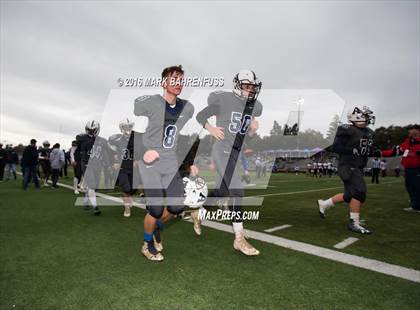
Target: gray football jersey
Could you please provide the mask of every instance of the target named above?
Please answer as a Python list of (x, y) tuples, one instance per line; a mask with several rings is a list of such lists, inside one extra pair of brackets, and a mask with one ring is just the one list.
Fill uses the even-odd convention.
[(223, 127), (225, 139), (221, 142), (228, 147), (231, 148), (233, 145), (237, 134), (245, 138), (247, 132), (252, 119), (252, 117), (257, 117), (261, 116), (263, 108), (261, 102), (257, 100), (252, 104), (247, 104), (247, 100), (239, 97), (232, 92), (221, 91), (211, 92), (208, 98), (208, 106), (215, 106), (216, 116), (216, 123), (217, 127)]
[(142, 96), (135, 99), (134, 110), (134, 114), (137, 116), (143, 116), (147, 117), (149, 121), (145, 132), (143, 135), (143, 143), (146, 150), (156, 150), (162, 156), (176, 156), (175, 150), (176, 152), (177, 138), (181, 130), (194, 113), (194, 106), (188, 101), (183, 99), (177, 98), (175, 107), (173, 109), (161, 95), (154, 95), (150, 96)]
[[(374, 133), (372, 129), (368, 128), (359, 128), (353, 125), (345, 124), (337, 128), (336, 136), (334, 141), (333, 148), (339, 155), (339, 166), (347, 166), (359, 168), (363, 168), (367, 165), (368, 158), (376, 147), (374, 144)], [(353, 149), (358, 149), (359, 155), (353, 155)]]

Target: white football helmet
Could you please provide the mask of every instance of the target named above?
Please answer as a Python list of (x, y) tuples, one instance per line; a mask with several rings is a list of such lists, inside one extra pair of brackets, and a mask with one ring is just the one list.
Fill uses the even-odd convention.
[(44, 147), (49, 147), (50, 145), (49, 141), (48, 140), (44, 140), (46, 141), (42, 141), (44, 142), (42, 143)]
[(357, 107), (355, 107), (353, 111), (347, 115), (348, 121), (355, 124), (364, 124), (368, 125), (370, 124), (374, 125), (376, 119), (372, 112), (368, 107), (364, 106), (361, 110)]
[[(262, 83), (258, 79), (256, 75), (253, 71), (246, 69), (242, 69), (244, 70), (240, 70), (240, 72), (236, 74), (233, 80), (234, 85), (234, 89), (233, 91), (237, 96), (248, 99), (249, 98), (256, 99), (261, 89)], [(243, 86), (245, 85), (254, 85), (254, 89), (249, 93), (248, 94), (244, 94)]]
[(206, 183), (203, 178), (196, 176), (198, 177), (189, 177), (191, 178), (185, 177), (183, 178), (184, 188), (184, 193), (185, 199), (183, 204), (191, 208), (198, 208), (203, 205), (207, 198), (208, 194), (208, 188)]
[(126, 136), (130, 136), (130, 135), (135, 124), (135, 123), (131, 121), (127, 118), (121, 120), (119, 124), (119, 128), (122, 134)]
[(100, 130), (100, 125), (98, 121), (92, 120), (93, 121), (88, 121), (85, 126), (85, 128), (86, 134), (94, 136), (96, 136), (98, 135)]

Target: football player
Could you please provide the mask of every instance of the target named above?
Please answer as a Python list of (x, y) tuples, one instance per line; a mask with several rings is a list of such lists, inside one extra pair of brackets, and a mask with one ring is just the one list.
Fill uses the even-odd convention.
[[(217, 91), (210, 94), (208, 98), (208, 106), (198, 113), (196, 119), (216, 140), (212, 148), (212, 158), (219, 176), (217, 194), (229, 198), (229, 207), (237, 214), (241, 214), (241, 200), (244, 195), (244, 191), (241, 182), (237, 166), (240, 160), (240, 154), (243, 143), (246, 136), (253, 136), (256, 132), (259, 126), (258, 121), (254, 118), (262, 115), (262, 105), (257, 99), (262, 84), (257, 78), (254, 72), (250, 70), (241, 70), (234, 78), (234, 90), (230, 92)], [(240, 251), (246, 255), (258, 255), (259, 251), (249, 244), (245, 238), (242, 219), (241, 216), (233, 218), (233, 229), (235, 233), (235, 239), (233, 245), (234, 249)], [(211, 125), (207, 119), (213, 116), (216, 116), (216, 126)]]
[(122, 133), (111, 136), (108, 141), (114, 153), (112, 167), (114, 171), (118, 171), (118, 183), (123, 192), (124, 217), (131, 217), (131, 209), (133, 204), (132, 197), (135, 191), (133, 188), (133, 169), (134, 147), (134, 138), (135, 132), (133, 131), (134, 123), (127, 118), (123, 120), (119, 123), (119, 128)]
[[(179, 165), (176, 152), (177, 139), (181, 130), (194, 113), (194, 106), (186, 100), (178, 98), (183, 88), (182, 84), (184, 73), (182, 66), (171, 66), (163, 70), (162, 75), (163, 95), (143, 96), (135, 99), (134, 114), (138, 116), (146, 116), (148, 120), (148, 125), (142, 136), (142, 143), (145, 149), (143, 160), (139, 161), (139, 168), (146, 198), (147, 213), (144, 219), (144, 241), (141, 251), (146, 258), (152, 261), (162, 261), (165, 257), (160, 253), (163, 249), (160, 234), (164, 223), (183, 212), (184, 190), (182, 178), (179, 173)], [(190, 169), (193, 175), (197, 174), (197, 168), (191, 165)], [(166, 208), (165, 205), (165, 195), (166, 197)]]
[(88, 207), (89, 202), (92, 207), (94, 215), (100, 215), (101, 211), (97, 205), (95, 189), (98, 189), (102, 169), (110, 165), (109, 153), (110, 155), (109, 146), (107, 140), (99, 136), (100, 126), (99, 122), (93, 120), (87, 122), (85, 126), (85, 134), (81, 134), (76, 137), (77, 147), (80, 148), (81, 164), (84, 185), (87, 189), (85, 192), (85, 206)]
[(51, 153), (50, 145), (49, 141), (45, 140), (44, 142), (43, 140), (43, 147), (39, 149), (38, 154), (39, 152), (39, 165), (41, 169), (42, 174), (41, 175), (41, 183), (43, 183), (43, 186), (49, 186), (48, 184), (48, 180), (51, 173), (51, 168), (49, 159), (50, 151)]
[(340, 193), (333, 196), (326, 200), (318, 200), (319, 215), (325, 219), (326, 211), (338, 203), (345, 202), (349, 204), (350, 218), (348, 229), (354, 232), (362, 234), (370, 234), (372, 231), (360, 225), (360, 213), (362, 205), (366, 199), (367, 188), (364, 179), (363, 169), (365, 168), (369, 156), (380, 155), (380, 151), (374, 146), (374, 135), (372, 130), (367, 125), (374, 124), (375, 118), (372, 111), (365, 107), (362, 110), (356, 107), (352, 112), (348, 114), (348, 121), (352, 124), (345, 124), (338, 127), (332, 149), (335, 153), (339, 154), (338, 169), (338, 174), (344, 184), (344, 193)]

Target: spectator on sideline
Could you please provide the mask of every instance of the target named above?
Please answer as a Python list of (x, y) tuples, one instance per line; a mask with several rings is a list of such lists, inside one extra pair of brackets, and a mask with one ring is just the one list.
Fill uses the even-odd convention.
[(18, 156), (16, 152), (13, 148), (11, 144), (6, 146), (6, 150), (7, 154), (6, 161), (6, 169), (5, 169), (7, 173), (6, 177), (6, 181), (7, 181), (13, 177), (14, 180), (16, 180), (16, 165), (17, 165), (19, 161)]
[(371, 183), (374, 183), (379, 184), (379, 176), (381, 164), (381, 162), (379, 158), (375, 157), (372, 161), (372, 174)]
[(406, 189), (410, 198), (410, 203), (409, 207), (404, 209), (404, 211), (411, 212), (420, 212), (420, 125), (418, 124), (408, 126), (408, 136), (401, 144), (394, 147), (390, 150), (386, 150), (382, 151), (382, 156), (387, 157), (402, 155), (401, 163), (404, 168), (404, 172)]
[(384, 160), (381, 160), (380, 164), (381, 176), (382, 178), (386, 177), (387, 164), (386, 160), (382, 159)]
[(53, 148), (49, 155), (49, 159), (52, 171), (52, 183), (53, 188), (58, 188), (57, 183), (59, 178), (60, 172), (64, 165), (65, 157), (64, 152), (60, 149), (60, 145), (61, 144), (57, 143), (53, 145)]
[(6, 151), (3, 147), (3, 145), (4, 144), (0, 143), (0, 182), (4, 181), (3, 180), (4, 172), (6, 161), (6, 155), (7, 155)]
[(37, 174), (38, 154), (36, 146), (37, 141), (35, 139), (31, 139), (30, 144), (24, 149), (21, 162), (22, 167), (23, 171), (23, 189), (26, 190), (31, 179), (31, 177), (37, 189), (41, 188), (40, 186)]

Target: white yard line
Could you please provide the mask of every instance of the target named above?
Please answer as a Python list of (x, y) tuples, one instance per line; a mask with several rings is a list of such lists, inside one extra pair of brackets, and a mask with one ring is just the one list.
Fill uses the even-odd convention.
[[(336, 186), (338, 187), (333, 187), (317, 189), (300, 191), (289, 192), (279, 193), (275, 193), (259, 195), (249, 196), (243, 197), (246, 198), (264, 197), (275, 196), (293, 195), (298, 194), (315, 192), (324, 191), (336, 189), (343, 189), (343, 186)], [(380, 183), (383, 184), (389, 184), (402, 183), (399, 181), (397, 182), (390, 182)], [(379, 186), (376, 184), (367, 184), (367, 186)]]
[[(249, 230), (245, 230), (246, 235), (250, 238), (283, 247), (289, 249), (324, 258), (334, 261), (357, 267), (404, 279), (415, 282), (420, 283), (420, 271), (371, 259), (362, 257), (312, 245), (306, 243), (295, 241), (264, 233)], [(231, 225), (208, 221), (204, 221), (201, 225), (234, 234)]]
[(266, 232), (270, 233), (275, 231), (280, 230), (287, 228), (292, 227), (292, 225), (287, 224), (279, 226), (264, 230)]
[(359, 240), (359, 239), (354, 237), (350, 237), (348, 238), (347, 238), (341, 242), (335, 245), (334, 244), (334, 248), (339, 249), (343, 249)]
[[(345, 253), (297, 241), (295, 241), (264, 233), (249, 230), (245, 230), (246, 235), (250, 238), (272, 244), (292, 250), (324, 258), (349, 265), (368, 270), (373, 271), (419, 283), (420, 283), (420, 271), (367, 258)], [(201, 225), (233, 234), (232, 226), (218, 222), (204, 221)], [(97, 193), (98, 196), (107, 199), (117, 202), (121, 202), (121, 198), (115, 197), (100, 193)], [(73, 187), (62, 183), (58, 183), (59, 186), (71, 189), (73, 190)]]

